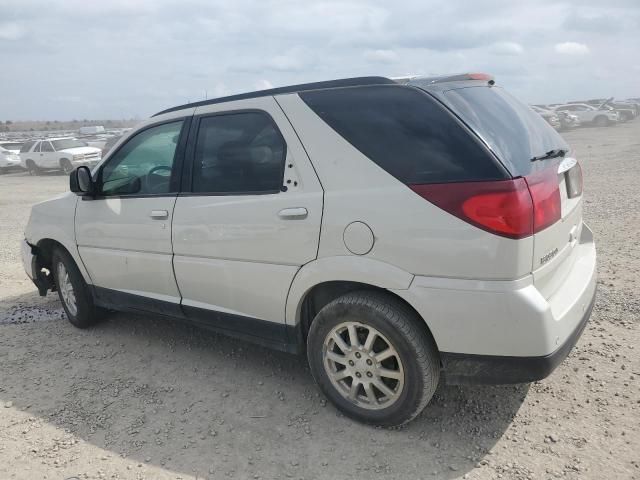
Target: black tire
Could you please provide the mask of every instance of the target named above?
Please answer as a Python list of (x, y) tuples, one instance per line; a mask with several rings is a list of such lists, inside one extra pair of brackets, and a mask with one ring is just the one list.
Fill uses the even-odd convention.
[(74, 168), (70, 160), (65, 158), (64, 158), (60, 160), (60, 165), (63, 172), (68, 175), (72, 172)]
[(34, 176), (40, 175), (41, 171), (39, 167), (37, 166), (33, 160), (29, 159), (26, 162), (26, 167), (29, 174), (29, 175)]
[(600, 115), (601, 116), (597, 116), (594, 120), (594, 124), (599, 127), (604, 127), (609, 125), (609, 120), (606, 116)]
[[(75, 262), (68, 252), (60, 248), (54, 251), (52, 262), (52, 271), (60, 300), (71, 324), (79, 328), (87, 328), (99, 322), (103, 317), (104, 311), (94, 305), (93, 297)], [(60, 276), (59, 264), (62, 264), (69, 278), (75, 298), (75, 310), (68, 305), (64, 297), (62, 286), (63, 280)]]
[[(440, 365), (437, 347), (422, 320), (400, 300), (384, 292), (366, 291), (351, 292), (336, 299), (323, 307), (312, 322), (307, 340), (307, 355), (312, 375), (323, 392), (338, 409), (351, 418), (364, 423), (387, 427), (397, 427), (410, 421), (420, 414), (432, 397), (438, 385), (440, 373)], [(404, 384), (396, 400), (387, 407), (376, 409), (363, 408), (347, 398), (333, 384), (325, 367), (325, 357), (327, 349), (325, 341), (334, 329), (347, 321), (355, 321), (361, 324), (372, 327), (385, 336), (400, 357), (404, 373)], [(364, 387), (358, 387), (359, 391), (364, 392)], [(363, 375), (360, 380), (366, 380)]]

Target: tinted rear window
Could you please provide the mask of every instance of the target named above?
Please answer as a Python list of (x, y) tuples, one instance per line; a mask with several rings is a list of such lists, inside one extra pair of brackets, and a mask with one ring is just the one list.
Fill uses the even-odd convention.
[(537, 165), (544, 166), (542, 162), (531, 162), (531, 158), (542, 155), (553, 149), (570, 149), (565, 141), (541, 116), (499, 87), (478, 86), (460, 88), (446, 91), (444, 95), (447, 103), (491, 148), (514, 176), (527, 175)]
[(405, 184), (420, 184), (503, 179), (505, 174), (492, 157), (460, 122), (436, 100), (427, 94), (414, 88), (398, 86), (376, 86), (313, 91), (299, 94), (307, 105), (338, 133), (360, 151), (379, 166)]

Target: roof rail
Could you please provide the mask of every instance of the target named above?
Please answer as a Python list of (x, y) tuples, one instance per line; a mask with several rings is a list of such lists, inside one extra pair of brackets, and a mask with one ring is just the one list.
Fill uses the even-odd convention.
[(371, 76), (369, 77), (358, 77), (317, 82), (287, 86), (222, 97), (196, 102), (186, 104), (166, 109), (153, 115), (153, 117), (163, 114), (184, 109), (239, 100), (269, 96), (288, 93), (294, 93), (312, 90), (359, 86), (378, 85), (397, 84), (389, 78), (378, 76)]

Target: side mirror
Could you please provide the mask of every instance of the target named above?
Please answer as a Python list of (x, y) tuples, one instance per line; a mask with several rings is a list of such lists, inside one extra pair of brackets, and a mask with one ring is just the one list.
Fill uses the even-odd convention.
[(95, 184), (91, 176), (91, 172), (89, 168), (85, 166), (81, 166), (74, 169), (70, 175), (70, 191), (78, 195), (92, 195), (95, 191)]

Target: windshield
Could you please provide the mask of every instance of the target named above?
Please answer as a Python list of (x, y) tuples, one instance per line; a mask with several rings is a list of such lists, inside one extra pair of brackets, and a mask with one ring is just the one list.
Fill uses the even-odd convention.
[(61, 139), (59, 140), (54, 140), (50, 143), (52, 143), (56, 151), (72, 148), (83, 147), (87, 146), (87, 144), (79, 140), (75, 139)]
[(528, 175), (538, 162), (531, 162), (532, 158), (542, 156), (552, 150), (560, 149), (568, 151), (569, 147), (559, 134), (539, 115), (499, 87), (478, 86), (461, 88), (445, 91), (447, 105), (466, 122), (488, 145), (514, 176)]

